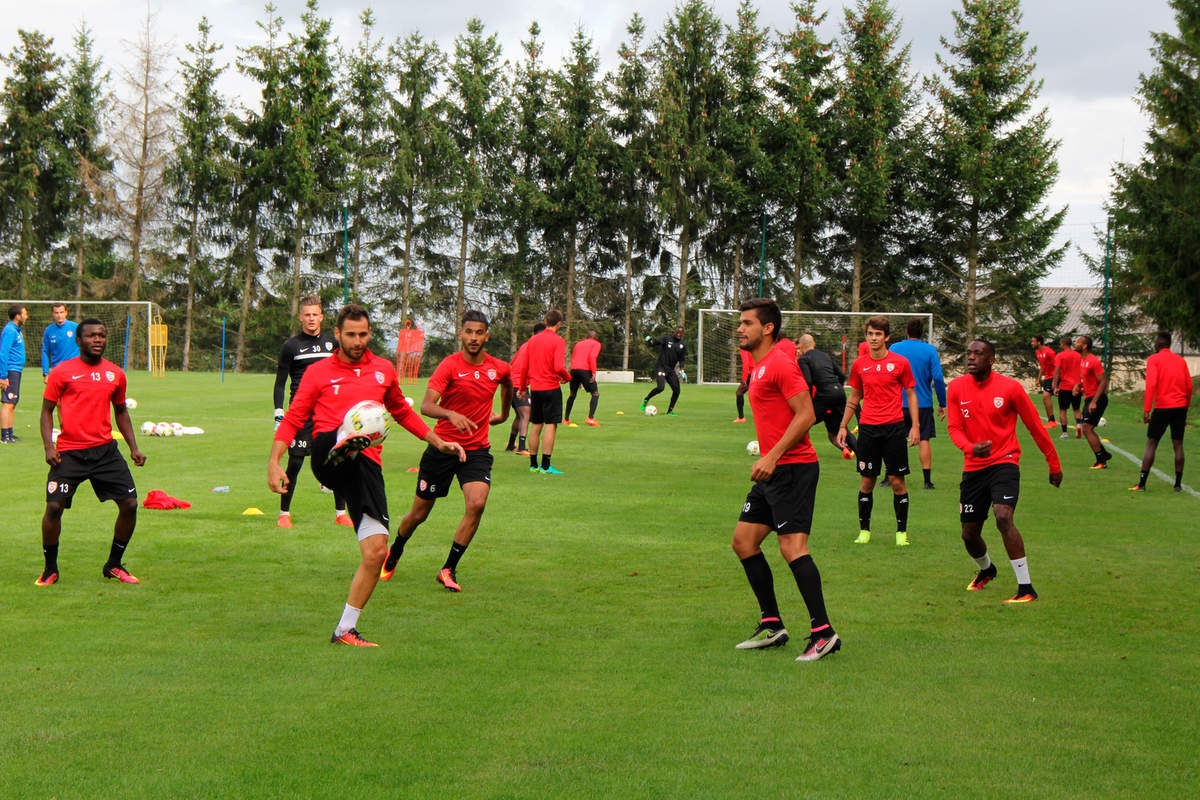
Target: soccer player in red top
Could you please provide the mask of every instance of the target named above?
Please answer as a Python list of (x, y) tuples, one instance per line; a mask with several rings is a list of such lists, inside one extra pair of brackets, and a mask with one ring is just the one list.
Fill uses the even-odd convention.
[[(465, 313), (459, 337), (464, 349), (443, 359), (430, 378), (420, 412), (437, 421), (434, 431), (446, 441), (460, 443), (466, 454), (465, 462), (429, 446), (421, 458), (413, 506), (402, 519), (380, 575), (382, 580), (390, 580), (408, 540), (418, 526), (426, 520), (437, 499), (448, 495), (452, 480), (457, 478), (464, 497), (465, 513), (457, 528), (448, 557), (435, 578), (450, 591), (462, 591), (455, 575), (458, 563), (479, 527), (489, 494), (493, 458), (490, 452), (489, 426), (501, 424), (507, 419), (512, 399), (512, 387), (509, 364), (484, 352), (489, 336), (489, 323), (483, 312), (471, 310)], [(501, 411), (493, 413), (493, 400), (498, 389), (501, 393)]]
[(1043, 336), (1036, 334), (1030, 339), (1039, 368), (1039, 383), (1042, 395), (1042, 399), (1047, 417), (1047, 427), (1053, 427), (1056, 421), (1053, 410), (1053, 381), (1056, 355), (1053, 349), (1046, 344)]
[(1018, 415), (1045, 457), (1049, 470), (1049, 482), (1056, 487), (1061, 485), (1062, 471), (1057, 454), (1032, 402), (1019, 382), (992, 371), (995, 355), (994, 347), (988, 341), (976, 339), (969, 345), (966, 356), (967, 374), (952, 381), (948, 390), (947, 425), (951, 439), (964, 454), (964, 470), (960, 490), (960, 517), (964, 546), (980, 569), (967, 589), (973, 591), (984, 588), (997, 575), (981, 533), (990, 505), (1018, 583), (1017, 591), (1006, 603), (1025, 603), (1038, 599), (1030, 579), (1023, 539), (1013, 521), (1020, 485), (1019, 462), (1020, 452), (1016, 432), (1016, 420)]
[[(122, 566), (122, 558), (135, 528), (138, 502), (133, 478), (113, 439), (111, 423), (114, 418), (118, 429), (129, 447), (133, 463), (140, 467), (147, 461), (135, 442), (133, 426), (126, 408), (126, 376), (121, 368), (102, 357), (107, 343), (107, 326), (93, 317), (80, 322), (76, 335), (81, 354), (54, 367), (47, 376), (39, 425), (49, 468), (46, 490), (46, 507), (41, 526), (45, 568), (35, 583), (40, 586), (53, 585), (59, 578), (57, 559), (63, 511), (71, 507), (73, 496), (81, 482), (89, 480), (98, 501), (113, 500), (118, 508), (110, 554), (102, 570), (103, 577), (134, 585), (140, 582)], [(53, 440), (53, 414), (57, 405), (63, 425), (57, 441)]]
[[(514, 381), (514, 389), (512, 405), (514, 418), (510, 430), (510, 435), (504, 452), (512, 452), (525, 456), (531, 455), (526, 448), (526, 438), (531, 410), (528, 392), (516, 386)], [(529, 343), (527, 339), (518, 349), (511, 363), (515, 364)], [(545, 329), (545, 322), (538, 322), (533, 327), (531, 334), (535, 335)]]
[[(571, 377), (565, 368), (565, 343), (558, 333), (563, 317), (558, 309), (551, 309), (545, 316), (545, 329), (532, 337), (514, 359), (512, 369), (514, 387), (519, 391), (528, 387), (531, 406), (530, 419), (531, 428), (527, 443), (530, 454), (530, 471), (551, 475), (562, 475), (561, 471), (550, 465), (556, 434), (557, 426), (562, 420), (562, 395), (560, 384), (570, 381)], [(541, 467), (538, 466), (539, 443), (542, 450)], [(543, 427), (546, 434), (542, 440)]]
[(1155, 353), (1147, 358), (1143, 421), (1148, 424), (1147, 439), (1138, 485), (1132, 487), (1132, 491), (1145, 492), (1147, 479), (1155, 459), (1157, 446), (1164, 432), (1170, 426), (1174, 455), (1175, 478), (1174, 491), (1181, 492), (1184, 463), (1183, 437), (1186, 425), (1187, 413), (1193, 393), (1193, 382), (1185, 360), (1170, 350), (1171, 336), (1167, 331), (1159, 331), (1154, 342)]
[(897, 521), (896, 546), (909, 545), (907, 529), (909, 498), (904, 477), (909, 471), (907, 447), (915, 446), (919, 440), (919, 420), (914, 415), (910, 428), (905, 432), (902, 397), (906, 392), (909, 408), (918, 408), (914, 377), (907, 359), (887, 351), (890, 323), (886, 316), (873, 316), (867, 320), (865, 328), (868, 354), (856, 359), (852, 365), (848, 379), (851, 390), (839, 429), (836, 444), (844, 449), (848, 439), (847, 424), (862, 401), (856, 452), (861, 482), (858, 500), (860, 532), (854, 543), (865, 544), (870, 541), (870, 521), (873, 504), (872, 492), (884, 463), (893, 493), (893, 504)]
[(377, 583), (387, 552), (388, 520), (387, 500), (381, 465), (382, 444), (371, 446), (366, 437), (338, 434), (347, 413), (354, 405), (367, 400), (382, 403), (401, 426), (443, 453), (465, 460), (465, 454), (460, 444), (441, 440), (406, 403), (391, 362), (368, 351), (371, 329), (368, 312), (357, 304), (346, 304), (338, 314), (334, 332), (339, 345), (334, 356), (312, 364), (305, 372), (298, 390), (274, 436), (268, 464), (268, 486), (280, 495), (286, 491), (288, 479), (279, 462), (297, 433), (312, 416), (313, 434), (310, 465), (316, 480), (343, 495), (360, 545), (361, 561), (350, 586), (348, 599), (330, 642), (361, 647), (378, 646), (359, 635), (356, 624)]
[(771, 531), (776, 532), (781, 554), (791, 569), (810, 616), (810, 633), (807, 645), (796, 661), (815, 661), (841, 648), (841, 642), (827, 616), (819, 572), (808, 549), (819, 470), (818, 457), (807, 433), (815, 421), (810, 394), (790, 348), (778, 346), (782, 317), (777, 305), (769, 299), (755, 297), (740, 304), (739, 346), (754, 358), (749, 394), (762, 455), (752, 466), (750, 477), (754, 484), (748, 493), (731, 542), (760, 606), (760, 623), (750, 638), (735, 646), (739, 649), (755, 649), (783, 645), (789, 638), (781, 618), (774, 590), (772, 572), (760, 547)]
[(570, 427), (579, 427), (576, 423), (570, 423), (570, 415), (577, 392), (581, 385), (591, 396), (588, 416), (584, 422), (589, 426), (600, 426), (595, 417), (599, 395), (596, 379), (597, 359), (602, 347), (595, 330), (590, 330), (586, 338), (576, 343), (572, 350), (570, 369), (570, 392), (563, 421)]
[(1062, 349), (1056, 356), (1052, 385), (1052, 391), (1057, 394), (1060, 417), (1061, 430), (1060, 439), (1068, 438), (1067, 408), (1071, 408), (1077, 431), (1076, 438), (1081, 438), (1083, 432), (1079, 429), (1081, 396), (1074, 391), (1080, 380), (1080, 355), (1073, 349), (1071, 337), (1063, 336), (1060, 342)]
[(1108, 461), (1113, 457), (1103, 445), (1094, 429), (1099, 425), (1108, 404), (1107, 391), (1108, 380), (1101, 361), (1092, 351), (1093, 341), (1090, 336), (1082, 335), (1075, 340), (1074, 347), (1080, 355), (1080, 369), (1081, 379), (1075, 391), (1083, 396), (1081, 421), (1080, 428), (1095, 456), (1095, 462), (1090, 469), (1105, 469)]
[(735, 423), (746, 423), (747, 421), (744, 415), (744, 397), (748, 390), (751, 371), (753, 364), (753, 359), (747, 351), (739, 347), (739, 353), (741, 364), (741, 377), (735, 395), (735, 400), (737, 412), (737, 417), (732, 421)]

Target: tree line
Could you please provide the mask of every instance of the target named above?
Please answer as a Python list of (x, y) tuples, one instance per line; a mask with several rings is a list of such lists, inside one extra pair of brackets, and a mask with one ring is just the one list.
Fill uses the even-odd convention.
[[(650, 354), (632, 344), (647, 332), (693, 321), (696, 307), (729, 306), (760, 291), (797, 310), (930, 309), (947, 348), (986, 334), (1005, 346), (1024, 347), (1031, 333), (1055, 331), (1062, 309), (1038, 316), (1038, 281), (1061, 260), (1065, 247), (1052, 243), (1066, 211), (1045, 206), (1059, 170), (1018, 0), (965, 0), (951, 17), (933, 75), (915, 75), (896, 12), (886, 0), (861, 0), (842, 10), (838, 35), (822, 36), (827, 13), (813, 0), (791, 2), (790, 28), (768, 31), (749, 0), (726, 22), (703, 0), (682, 0), (656, 33), (635, 12), (607, 74), (589, 36), (577, 28), (561, 66), (546, 64), (543, 34), (535, 21), (510, 61), (482, 20), (472, 19), (447, 48), (415, 32), (386, 41), (367, 10), (352, 43), (340, 44), (316, 0), (311, 0), (292, 30), (268, 2), (258, 23), (261, 42), (226, 55), (205, 18), (178, 59), (157, 46), (150, 17), (116, 78), (102, 63), (84, 26), (65, 57), (38, 31), (19, 31), (0, 96), (0, 292), (14, 297), (155, 300), (173, 326), (171, 358), (184, 369), (211, 365), (219, 317), (228, 320), (236, 370), (269, 367), (305, 293), (340, 302), (344, 290), (394, 322), (415, 318), (444, 335), (467, 307), (482, 307), (493, 320), (493, 343), (514, 347), (548, 306), (564, 310), (568, 340), (601, 330), (609, 367), (638, 367)], [(249, 80), (258, 96), (240, 101), (223, 96), (217, 86), (229, 69)]]

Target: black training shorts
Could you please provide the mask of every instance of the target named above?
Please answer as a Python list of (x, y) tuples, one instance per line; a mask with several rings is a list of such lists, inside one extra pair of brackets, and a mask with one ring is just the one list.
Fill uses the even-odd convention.
[(297, 432), (289, 444), (288, 451), (289, 456), (304, 458), (310, 456), (313, 432), (313, 418), (311, 415), (305, 422), (301, 430)]
[(1015, 509), (1019, 498), (1020, 478), (1017, 464), (1003, 463), (993, 465), (982, 469), (963, 473), (960, 485), (960, 521), (965, 523), (970, 522), (983, 522), (988, 518), (989, 508), (993, 505), (1005, 505)]
[(1041, 390), (1043, 393), (1052, 394), (1053, 392), (1053, 378), (1042, 378), (1041, 381)]
[(1080, 394), (1076, 394), (1071, 390), (1060, 389), (1058, 392), (1058, 406), (1060, 410), (1064, 411), (1069, 408), (1079, 411), (1082, 398)]
[[(932, 407), (918, 407), (919, 438), (922, 442), (936, 437), (936, 431), (934, 421), (934, 412)], [(904, 423), (906, 427), (911, 428), (911, 414), (908, 408), (903, 408)]]
[(460, 487), (471, 482), (483, 482), (490, 485), (491, 469), (494, 461), (489, 448), (466, 450), (467, 461), (461, 463), (456, 454), (444, 454), (430, 445), (422, 455), (417, 482), (416, 496), (429, 501), (444, 497), (448, 494), (453, 479), (457, 477)]
[(858, 436), (857, 465), (859, 473), (865, 477), (877, 477), (886, 464), (886, 475), (903, 476), (909, 474), (907, 435), (910, 428), (902, 420), (892, 423), (880, 425), (860, 424)]
[(9, 370), (7, 376), (10, 385), (0, 395), (0, 402), (15, 405), (19, 402), (22, 372), (17, 370)]
[(512, 398), (511, 408), (516, 409), (524, 407), (529, 407), (531, 404), (527, 393), (523, 396), (515, 392), (514, 391)]
[(579, 387), (583, 387), (586, 392), (590, 394), (595, 394), (599, 391), (596, 381), (592, 379), (593, 374), (590, 370), (576, 369), (570, 370), (571, 377), (570, 386), (570, 390), (572, 394), (576, 393)]
[(1159, 409), (1153, 410), (1150, 417), (1147, 433), (1149, 440), (1159, 441), (1166, 430), (1170, 428), (1172, 440), (1183, 440), (1186, 425), (1187, 407), (1177, 407), (1179, 408)]
[(364, 516), (369, 516), (381, 522), (386, 529), (389, 523), (386, 493), (382, 471), (379, 465), (361, 453), (333, 467), (326, 464), (326, 459), (336, 439), (336, 429), (316, 434), (311, 441), (310, 465), (313, 474), (320, 484), (331, 489), (345, 498), (348, 512), (357, 531)]
[(137, 494), (133, 479), (127, 464), (121, 455), (114, 440), (106, 444), (84, 449), (60, 452), (61, 462), (49, 470), (46, 489), (46, 501), (58, 503), (70, 509), (75, 491), (83, 481), (90, 481), (92, 489), (99, 501), (137, 499)]
[(817, 423), (824, 423), (826, 429), (831, 435), (836, 436), (840, 427), (845, 410), (846, 400), (845, 394), (840, 392), (835, 395), (818, 395), (813, 398), (813, 405)]
[[(1108, 395), (1101, 395), (1097, 398), (1085, 398), (1082, 405), (1080, 424), (1087, 424), (1094, 427), (1098, 425), (1108, 404)], [(1096, 399), (1096, 409), (1093, 413), (1088, 410), (1093, 399)]]
[(770, 479), (754, 483), (746, 499), (738, 521), (765, 525), (780, 535), (800, 533), (810, 534), (817, 485), (819, 477), (819, 462), (777, 465)]
[(530, 424), (558, 424), (562, 422), (563, 405), (561, 389), (557, 388), (550, 390), (530, 390), (531, 411)]

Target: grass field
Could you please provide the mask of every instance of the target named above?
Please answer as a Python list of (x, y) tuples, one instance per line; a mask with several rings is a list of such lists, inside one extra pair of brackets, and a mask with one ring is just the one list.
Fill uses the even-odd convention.
[[(130, 376), (136, 422), (166, 419), (204, 427), (204, 436), (139, 440), (150, 461), (135, 473), (141, 496), (156, 488), (194, 503), (190, 511), (142, 511), (125, 563), (143, 583), (121, 586), (100, 578), (116, 510), (82, 489), (64, 518), (59, 585), (37, 589), (45, 468), (30, 401), (18, 413), (19, 444), (3, 448), (6, 571), (1, 579), (0, 798), (182, 797), (641, 798), (1179, 797), (1194, 789), (1200, 728), (1200, 500), (1154, 478), (1146, 495), (1129, 495), (1138, 467), (1119, 457), (1098, 473), (1082, 440), (1058, 441), (1066, 476), (1061, 491), (1048, 486), (1042, 457), (1027, 440), (1018, 523), (1025, 537), (1039, 604), (1006, 607), (1015, 582), (995, 529), (984, 529), (1001, 577), (984, 592), (963, 591), (976, 569), (961, 547), (957, 519), (958, 456), (940, 423), (934, 450), (934, 491), (913, 490), (909, 549), (894, 548), (887, 490), (878, 492), (874, 543), (855, 546), (857, 477), (820, 435), (822, 466), (812, 544), (843, 651), (815, 664), (795, 664), (806, 623), (803, 602), (772, 541), (767, 551), (792, 644), (762, 653), (733, 650), (757, 622), (757, 607), (728, 541), (748, 486), (750, 426), (732, 425), (732, 388), (685, 386), (677, 419), (636, 414), (643, 386), (602, 386), (599, 428), (561, 430), (554, 461), (564, 476), (530, 475), (526, 459), (500, 453), (505, 435), (493, 428), (494, 487), (482, 528), (458, 569), (464, 593), (451, 595), (434, 582), (463, 507), (456, 488), (412, 539), (393, 581), (379, 586), (359, 626), (380, 648), (365, 651), (327, 644), (359, 556), (352, 533), (333, 524), (332, 503), (305, 470), (294, 506), (295, 529), (276, 529), (277, 498), (266, 489), (265, 464), (270, 438), (270, 376), (173, 374), (162, 380)], [(421, 445), (395, 426), (384, 453), (393, 521), (409, 507)], [(1139, 409), (1117, 399), (1104, 432), (1122, 449), (1139, 455), (1145, 440)], [(1200, 487), (1200, 432), (1187, 434), (1190, 484)], [(1170, 446), (1160, 449), (1158, 466), (1170, 471)]]

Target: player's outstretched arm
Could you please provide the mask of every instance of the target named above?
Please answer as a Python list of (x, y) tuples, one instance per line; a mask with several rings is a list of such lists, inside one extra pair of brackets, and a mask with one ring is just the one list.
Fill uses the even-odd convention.
[(288, 480), (286, 473), (280, 465), (280, 460), (286, 451), (288, 443), (280, 440), (273, 440), (268, 463), (268, 485), (271, 491), (280, 494), (285, 494), (287, 490)]
[(129, 447), (131, 458), (137, 467), (143, 466), (146, 461), (146, 457), (138, 447), (135, 438), (134, 428), (126, 406), (122, 403), (114, 406), (116, 423), (119, 431)]
[(446, 442), (430, 429), (429, 431), (423, 438), (428, 444), (432, 446), (440, 452), (447, 455), (456, 455), (461, 463), (466, 461), (466, 452), (458, 442)]
[(494, 413), (490, 419), (490, 425), (496, 425), (501, 424), (507, 420), (511, 407), (513, 392), (513, 384), (511, 378), (506, 375), (501, 382), (500, 388), (501, 400), (501, 409), (499, 413)]
[(57, 402), (44, 398), (40, 415), (40, 431), (45, 449), (45, 459), (48, 465), (55, 466), (60, 463), (61, 457), (57, 451), (52, 435), (53, 423), (53, 413)]
[(1056, 487), (1061, 484), (1062, 476), (1062, 469), (1056, 449), (1046, 430), (1041, 423), (1041, 418), (1029, 397), (1019, 385), (1011, 394), (1010, 400), (1014, 403), (1021, 420), (1046, 460), (1050, 471), (1050, 482)]
[(905, 390), (907, 396), (912, 424), (909, 432), (908, 443), (910, 447), (916, 446), (920, 440), (920, 435), (918, 407), (918, 401), (914, 387), (907, 387)]
[(472, 432), (478, 428), (478, 424), (458, 412), (440, 406), (441, 393), (432, 388), (427, 388), (425, 395), (420, 407), (421, 414), (429, 418), (449, 421), (458, 431), (466, 433)]

